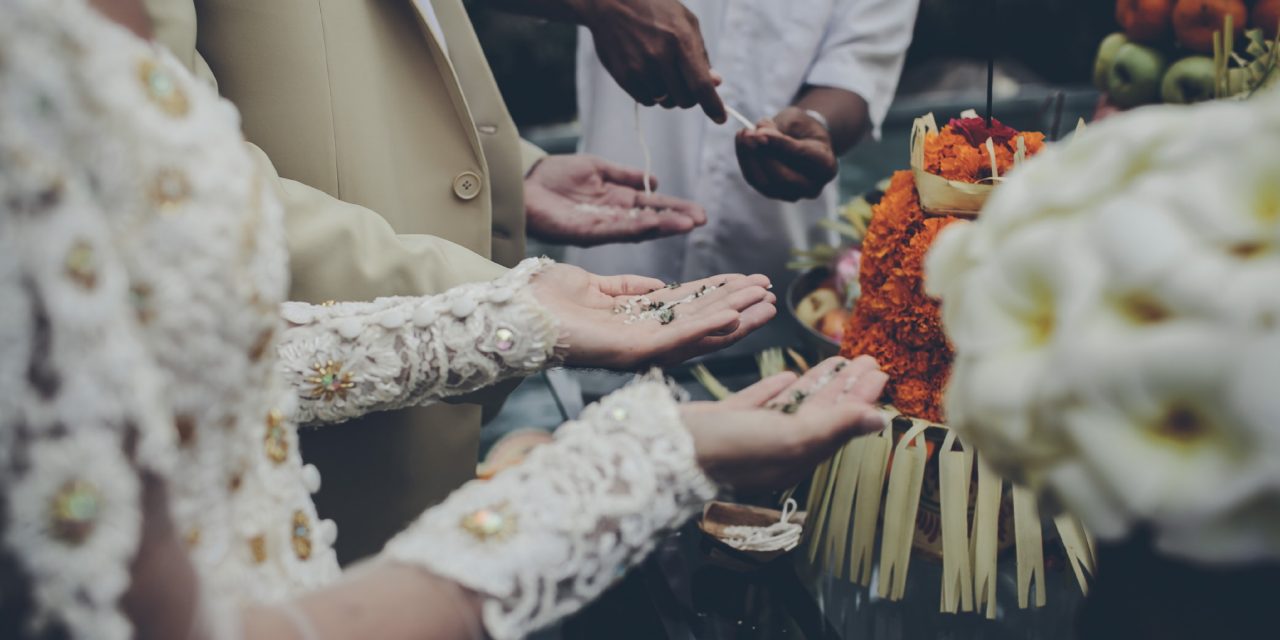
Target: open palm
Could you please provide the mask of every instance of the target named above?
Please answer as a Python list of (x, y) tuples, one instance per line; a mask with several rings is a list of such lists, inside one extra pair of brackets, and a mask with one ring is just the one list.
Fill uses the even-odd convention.
[[(645, 192), (643, 172), (613, 164), (592, 155), (552, 155), (539, 162), (525, 182), (525, 203), (530, 235), (540, 240), (553, 243), (591, 246), (615, 242), (628, 242), (686, 233), (706, 223), (706, 212), (695, 203), (664, 195)], [(651, 189), (657, 182), (650, 178)]]
[(722, 401), (689, 403), (681, 408), (682, 419), (693, 437), (699, 463), (712, 479), (742, 491), (771, 490), (794, 485), (808, 475), (816, 464), (829, 457), (851, 438), (883, 429), (885, 424), (881, 412), (874, 404), (888, 379), (873, 358), (862, 356), (851, 361), (838, 357), (828, 359), (801, 377), (789, 372), (770, 377)]
[(598, 276), (571, 265), (553, 264), (533, 279), (533, 294), (559, 319), (568, 347), (566, 365), (635, 370), (644, 366), (672, 364), (728, 346), (763, 325), (775, 315), (775, 296), (768, 290), (769, 281), (766, 276), (723, 275), (670, 287), (657, 279), (635, 276)]

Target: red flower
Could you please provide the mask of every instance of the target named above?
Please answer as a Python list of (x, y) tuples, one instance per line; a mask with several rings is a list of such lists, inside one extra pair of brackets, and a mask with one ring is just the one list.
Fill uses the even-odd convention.
[(1002, 123), (998, 119), (992, 118), (991, 124), (988, 128), (985, 118), (976, 118), (952, 119), (949, 124), (964, 136), (973, 147), (983, 146), (988, 138), (992, 139), (997, 145), (1003, 145), (1018, 135), (1018, 131)]

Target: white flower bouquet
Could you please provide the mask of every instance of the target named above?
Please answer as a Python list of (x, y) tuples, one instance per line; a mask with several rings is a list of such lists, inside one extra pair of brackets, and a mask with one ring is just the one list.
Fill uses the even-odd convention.
[(1212, 563), (1280, 559), (1280, 152), (1280, 92), (1246, 102), (1147, 108), (1112, 118), (1026, 163), (993, 194), (978, 220), (944, 229), (929, 255), (926, 272), (929, 292), (941, 298), (944, 324), (957, 356), (945, 399), (951, 426), (1002, 474), (1044, 492), (1078, 516), (1101, 540), (1118, 540), (1138, 527), (1151, 530), (1156, 548), (1168, 555)]

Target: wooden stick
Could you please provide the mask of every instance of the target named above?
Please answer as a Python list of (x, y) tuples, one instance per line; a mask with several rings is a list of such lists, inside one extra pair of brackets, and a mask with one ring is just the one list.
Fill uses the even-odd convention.
[(994, 52), (988, 56), (987, 75), (986, 98), (986, 114), (985, 118), (988, 129), (992, 126), (993, 116), (993, 98), (994, 76)]

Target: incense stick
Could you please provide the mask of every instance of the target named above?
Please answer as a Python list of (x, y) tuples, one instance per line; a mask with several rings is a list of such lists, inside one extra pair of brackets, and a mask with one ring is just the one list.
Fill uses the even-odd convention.
[(727, 105), (725, 107), (729, 116), (740, 122), (743, 126), (749, 130), (754, 130), (757, 128), (755, 124), (734, 108)]
[(994, 53), (988, 57), (987, 76), (986, 99), (986, 124), (988, 129), (992, 126), (993, 114), (993, 99), (994, 77)]

